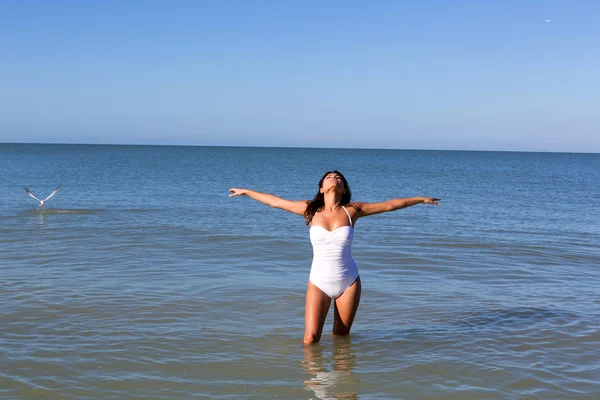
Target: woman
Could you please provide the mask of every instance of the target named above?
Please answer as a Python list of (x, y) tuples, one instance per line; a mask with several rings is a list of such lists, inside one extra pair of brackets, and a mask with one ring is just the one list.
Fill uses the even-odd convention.
[(313, 259), (306, 296), (304, 344), (319, 343), (327, 314), (332, 300), (334, 300), (334, 312), (333, 335), (348, 335), (352, 325), (360, 300), (361, 290), (361, 283), (357, 267), (352, 257), (351, 250), (355, 223), (359, 218), (384, 212), (392, 211), (422, 203), (438, 205), (440, 199), (424, 197), (400, 198), (377, 203), (351, 202), (351, 190), (344, 176), (339, 171), (328, 171), (319, 182), (319, 190), (312, 201), (291, 201), (276, 196), (247, 189), (235, 188), (230, 189), (230, 197), (244, 195), (270, 206), (304, 216), (306, 224), (310, 226), (310, 238), (313, 248)]

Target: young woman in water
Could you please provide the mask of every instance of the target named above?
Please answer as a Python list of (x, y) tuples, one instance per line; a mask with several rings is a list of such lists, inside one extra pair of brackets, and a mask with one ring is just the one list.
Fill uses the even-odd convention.
[(359, 218), (385, 212), (394, 211), (421, 203), (438, 205), (440, 199), (425, 197), (399, 198), (377, 203), (351, 202), (351, 190), (344, 176), (339, 171), (329, 171), (319, 180), (319, 190), (312, 201), (293, 201), (284, 199), (274, 195), (241, 188), (233, 188), (229, 190), (231, 197), (244, 195), (275, 208), (279, 208), (304, 217), (306, 222), (310, 227), (310, 238), (313, 248), (313, 258), (306, 296), (304, 344), (319, 343), (327, 314), (332, 300), (334, 301), (334, 312), (333, 335), (348, 335), (350, 331), (360, 300), (361, 292), (361, 282), (356, 264), (352, 257), (351, 248), (354, 232), (354, 226)]

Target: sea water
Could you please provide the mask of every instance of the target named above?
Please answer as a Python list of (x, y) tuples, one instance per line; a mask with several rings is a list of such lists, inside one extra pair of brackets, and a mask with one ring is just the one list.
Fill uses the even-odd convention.
[[(1, 144), (0, 155), (0, 398), (7, 399), (238, 399), (537, 399), (600, 399), (600, 154), (269, 148)], [(246, 187), (298, 201), (313, 198), (322, 174), (335, 168), (348, 178), (354, 200), (371, 202), (422, 195), (442, 198), (441, 206), (422, 205), (358, 220), (353, 249), (363, 284), (362, 299), (350, 337), (336, 338), (331, 335), (332, 312), (328, 317), (320, 345), (303, 346), (304, 300), (312, 253), (304, 219), (243, 197), (228, 198), (229, 187)], [(60, 184), (61, 190), (48, 201), (46, 210), (36, 210), (37, 202), (25, 194), (24, 187), (43, 198)]]

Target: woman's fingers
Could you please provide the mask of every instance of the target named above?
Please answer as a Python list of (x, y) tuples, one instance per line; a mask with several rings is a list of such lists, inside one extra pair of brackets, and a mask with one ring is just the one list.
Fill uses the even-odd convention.
[(229, 192), (233, 193), (229, 195), (229, 197), (233, 197), (238, 196), (242, 194), (243, 194), (241, 190), (242, 189), (235, 188), (231, 188), (230, 190), (229, 188)]

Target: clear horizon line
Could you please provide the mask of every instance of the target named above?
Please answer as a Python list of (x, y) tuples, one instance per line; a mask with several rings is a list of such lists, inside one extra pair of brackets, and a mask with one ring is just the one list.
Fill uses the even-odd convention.
[(561, 151), (510, 150), (469, 149), (446, 149), (424, 148), (391, 148), (369, 147), (329, 147), (280, 145), (279, 146), (251, 145), (233, 145), (201, 144), (164, 144), (142, 143), (100, 143), (96, 142), (92, 143), (68, 142), (0, 142), (0, 145), (8, 145), (12, 144), (19, 145), (62, 145), (85, 146), (145, 146), (174, 147), (214, 147), (237, 148), (249, 148), (298, 149), (311, 149), (360, 150), (405, 151), (420, 151), (475, 152), (494, 152), (517, 153), (529, 153), (574, 154), (600, 154), (600, 152)]

